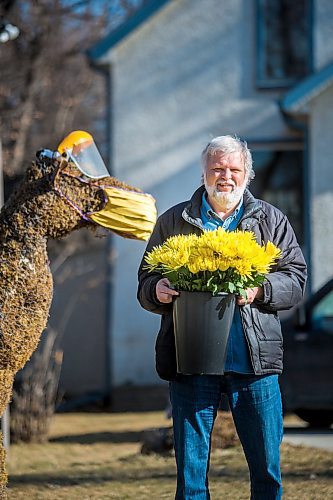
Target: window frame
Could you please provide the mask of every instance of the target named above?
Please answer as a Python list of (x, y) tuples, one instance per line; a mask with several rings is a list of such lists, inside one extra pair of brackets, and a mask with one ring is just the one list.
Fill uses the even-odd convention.
[[(263, 19), (263, 8), (262, 10), (263, 3), (267, 0), (256, 0), (255, 10), (256, 14), (256, 38), (255, 42), (256, 60), (256, 88), (261, 89), (270, 89), (289, 88), (307, 75), (300, 77), (281, 78), (267, 77), (264, 70), (266, 59), (266, 55), (264, 49), (264, 43), (266, 34)], [(311, 74), (313, 70), (313, 0), (306, 0), (307, 4), (307, 10), (308, 24), (310, 28), (307, 55), (307, 74)]]

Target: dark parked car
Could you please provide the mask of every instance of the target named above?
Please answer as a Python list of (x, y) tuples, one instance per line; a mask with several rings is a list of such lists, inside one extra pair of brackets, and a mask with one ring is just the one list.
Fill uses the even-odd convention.
[(326, 427), (333, 423), (333, 279), (331, 279), (306, 302), (297, 308), (293, 316), (289, 319), (282, 322), (282, 326), (284, 337), (284, 371), (280, 378), (280, 382), (285, 412), (293, 412), (312, 426)]

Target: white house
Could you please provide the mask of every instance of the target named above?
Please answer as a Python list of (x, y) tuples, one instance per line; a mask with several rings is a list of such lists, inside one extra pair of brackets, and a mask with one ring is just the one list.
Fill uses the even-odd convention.
[[(160, 214), (172, 205), (188, 198), (201, 181), (200, 154), (209, 139), (217, 135), (236, 134), (247, 141), (253, 154), (257, 176), (252, 185), (253, 193), (280, 207), (290, 217), (311, 269), (309, 288), (316, 289), (333, 275), (333, 232), (330, 227), (333, 210), (333, 170), (331, 166), (331, 145), (333, 141), (333, 65), (333, 3), (329, 0), (290, 0), (289, 5), (278, 0), (156, 0), (146, 2), (136, 14), (90, 50), (89, 57), (93, 64), (104, 70), (109, 82), (110, 169), (115, 176), (152, 194), (156, 199)], [(156, 376), (154, 366), (154, 345), (160, 318), (141, 309), (136, 299), (137, 270), (145, 247), (143, 243), (113, 237), (112, 289), (108, 330), (111, 365), (110, 382), (115, 395), (124, 395), (126, 388), (144, 389), (146, 397), (165, 385)]]

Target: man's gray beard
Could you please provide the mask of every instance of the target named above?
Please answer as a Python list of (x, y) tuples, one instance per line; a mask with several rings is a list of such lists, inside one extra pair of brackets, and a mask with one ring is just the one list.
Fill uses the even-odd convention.
[(242, 186), (234, 188), (234, 190), (230, 193), (222, 192), (218, 191), (215, 187), (211, 187), (207, 186), (205, 179), (205, 187), (209, 197), (213, 199), (216, 203), (223, 211), (227, 211), (231, 209), (237, 205), (241, 199), (245, 190), (246, 186), (246, 182), (244, 182)]

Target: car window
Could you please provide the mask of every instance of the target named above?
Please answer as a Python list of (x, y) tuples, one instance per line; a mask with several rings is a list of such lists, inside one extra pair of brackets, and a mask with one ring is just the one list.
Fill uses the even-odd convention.
[(316, 328), (322, 329), (329, 332), (333, 335), (333, 290), (332, 290), (320, 300), (313, 309), (312, 317), (313, 325)]

